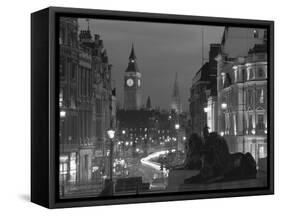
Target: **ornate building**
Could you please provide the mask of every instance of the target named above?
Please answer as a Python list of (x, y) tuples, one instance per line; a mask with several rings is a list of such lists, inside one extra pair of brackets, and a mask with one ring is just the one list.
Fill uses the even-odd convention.
[(267, 153), (267, 140), (266, 136), (267, 130), (267, 52), (266, 44), (267, 38), (267, 31), (264, 29), (227, 27), (224, 32), (221, 44), (222, 48), (221, 52), (217, 58), (217, 63), (218, 67), (217, 74), (217, 87), (218, 91), (217, 104), (218, 126), (217, 131), (227, 139), (229, 146), (231, 152), (250, 152), (256, 160), (266, 157)]
[(79, 177), (78, 169), (79, 167), (79, 145), (80, 137), (77, 132), (78, 117), (76, 109), (77, 85), (77, 75), (79, 60), (79, 47), (77, 35), (78, 33), (78, 26), (77, 19), (67, 18), (61, 18), (60, 23), (60, 35), (59, 39), (60, 47), (60, 64), (59, 68), (60, 78), (59, 106), (60, 106), (60, 179), (63, 183), (70, 182), (76, 182)]
[(74, 184), (90, 184), (92, 179), (92, 167), (98, 165), (93, 163), (94, 159), (100, 157), (104, 164), (97, 166), (105, 166), (106, 160), (107, 145), (106, 130), (113, 126), (115, 115), (113, 115), (114, 100), (113, 89), (111, 85), (111, 66), (108, 62), (108, 58), (105, 50), (103, 47), (103, 42), (97, 34), (93, 39), (89, 29), (81, 31), (78, 38), (78, 23), (76, 18), (61, 18), (60, 23), (60, 94), (59, 96), (60, 110), (60, 173), (61, 183), (64, 187), (63, 192), (67, 192), (67, 186)]
[(129, 110), (138, 110), (141, 108), (142, 104), (142, 95), (141, 91), (142, 83), (142, 76), (138, 68), (136, 60), (137, 59), (135, 53), (133, 44), (132, 46), (131, 53), (130, 53), (128, 66), (125, 72), (124, 81), (124, 109)]
[(179, 86), (178, 81), (178, 76), (176, 72), (175, 81), (173, 87), (172, 97), (171, 102), (171, 110), (172, 110), (177, 113), (178, 113), (178, 114), (182, 112), (182, 108), (180, 98)]
[(219, 55), (218, 60), (218, 111), (219, 115), (218, 128), (219, 132), (227, 139), (229, 146), (231, 152), (250, 152), (256, 160), (267, 156), (267, 51), (266, 44), (257, 44), (248, 51), (248, 55), (245, 57), (239, 57), (226, 62), (226, 56)]

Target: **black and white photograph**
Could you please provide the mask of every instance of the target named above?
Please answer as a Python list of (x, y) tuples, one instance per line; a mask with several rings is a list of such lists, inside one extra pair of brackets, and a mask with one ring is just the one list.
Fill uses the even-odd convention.
[(59, 195), (60, 199), (95, 197), (104, 197), (202, 191), (267, 187), (267, 149), (267, 124), (268, 66), (267, 29), (225, 26), (216, 26), (132, 21), (71, 17), (64, 16), (59, 18), (59, 66), (57, 70), (59, 74), (59, 147)]

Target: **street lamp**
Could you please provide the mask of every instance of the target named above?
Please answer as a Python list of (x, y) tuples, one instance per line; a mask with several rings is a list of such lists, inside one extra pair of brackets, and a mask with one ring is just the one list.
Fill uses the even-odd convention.
[[(64, 167), (65, 162), (62, 162), (62, 179), (63, 179), (61, 187), (62, 192), (62, 196), (64, 196), (65, 192), (66, 180), (66, 175), (68, 174), (65, 174), (65, 165)], [(59, 132), (60, 136), (61, 136), (62, 130), (65, 128), (62, 128), (64, 124), (63, 123), (66, 116), (66, 112), (65, 110), (61, 110), (60, 113), (60, 119), (61, 117), (60, 126), (60, 134)], [(64, 143), (61, 141), (62, 145), (62, 154), (64, 154)], [(63, 138), (60, 137), (60, 139), (61, 139)], [(61, 161), (60, 162), (61, 164)]]
[(175, 127), (177, 135), (177, 143), (176, 150), (177, 150), (176, 155), (176, 159), (178, 162), (179, 154), (179, 131), (178, 133), (180, 126), (177, 122), (175, 125)]
[(221, 107), (224, 111), (225, 109), (226, 111), (227, 105), (226, 103), (222, 103), (221, 106)]
[(60, 110), (60, 117), (62, 118), (66, 117), (66, 111), (62, 110), (61, 112)]
[(107, 132), (107, 134), (110, 140), (110, 181), (112, 181), (113, 177), (113, 147), (114, 145), (113, 140), (115, 135), (115, 131), (113, 129), (109, 129)]
[(111, 129), (107, 131), (108, 137), (112, 140), (113, 139), (115, 135), (115, 131), (112, 129)]
[(204, 107), (204, 112), (207, 113), (208, 111), (208, 107)]
[(226, 117), (225, 115), (227, 114), (225, 114), (227, 107), (227, 103), (223, 102), (221, 105), (221, 109), (223, 110), (224, 118), (224, 128), (225, 134), (227, 132), (226, 129), (226, 119), (225, 121)]

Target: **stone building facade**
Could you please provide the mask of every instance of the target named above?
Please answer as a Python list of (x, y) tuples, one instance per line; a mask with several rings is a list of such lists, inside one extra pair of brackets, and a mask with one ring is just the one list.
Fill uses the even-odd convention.
[(67, 18), (63, 17), (60, 21), (60, 89), (59, 97), (60, 115), (60, 180), (65, 187), (72, 184), (88, 184), (92, 183), (92, 167), (97, 165), (92, 163), (97, 157), (101, 157), (101, 166), (105, 166), (107, 160), (106, 153), (108, 148), (107, 141), (106, 132), (110, 127), (114, 127), (115, 117), (115, 113), (113, 116), (113, 108), (115, 103), (111, 78), (111, 66), (108, 61), (106, 51), (103, 46), (103, 42), (97, 34), (93, 38), (89, 29), (78, 32), (78, 20), (74, 18)]
[(267, 49), (266, 45), (267, 37), (267, 33), (265, 29), (249, 28), (227, 27), (224, 32), (221, 44), (222, 49), (220, 53), (217, 57), (217, 89), (218, 93), (217, 98), (217, 131), (228, 140), (230, 152), (250, 152), (256, 160), (267, 156), (267, 78)]
[(218, 110), (219, 114), (218, 123), (218, 131), (227, 139), (229, 146), (231, 152), (250, 152), (256, 160), (267, 156), (267, 49), (266, 44), (257, 44), (252, 48), (250, 49), (246, 57), (239, 57), (228, 62), (224, 61), (225, 56), (220, 55), (218, 58)]
[(202, 135), (203, 127), (208, 126), (211, 131), (215, 131), (216, 125), (215, 126), (216, 111), (215, 113), (216, 105), (216, 100), (217, 92), (216, 85), (217, 79), (216, 81), (217, 71), (217, 63), (215, 58), (220, 51), (220, 44), (211, 44), (209, 54), (209, 61), (204, 64), (194, 76), (192, 82), (192, 86), (190, 90), (190, 96), (189, 100), (190, 106), (190, 124), (192, 132), (197, 133)]

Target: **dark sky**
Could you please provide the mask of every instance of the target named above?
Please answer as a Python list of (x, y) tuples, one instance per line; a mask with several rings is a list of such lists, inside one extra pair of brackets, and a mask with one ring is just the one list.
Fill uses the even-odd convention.
[[(123, 86), (124, 72), (127, 66), (132, 43), (134, 43), (135, 52), (139, 69), (142, 74), (142, 84), (143, 103), (145, 103), (147, 97), (150, 95), (153, 107), (158, 106), (164, 109), (169, 108), (172, 93), (172, 89), (176, 72), (178, 73), (181, 101), (182, 101), (184, 110), (187, 110), (189, 91), (193, 77), (200, 67), (202, 63), (202, 26), (195, 25), (169, 24), (142, 22), (90, 19), (90, 28), (92, 35), (96, 34), (100, 34), (107, 52), (110, 62), (113, 66), (112, 70), (114, 79), (116, 83), (118, 101), (123, 105)], [(223, 30), (223, 27), (204, 26), (204, 57), (208, 58), (209, 46), (210, 43), (220, 43)], [(87, 29), (88, 23), (85, 19), (79, 19), (79, 23), (80, 29)]]

